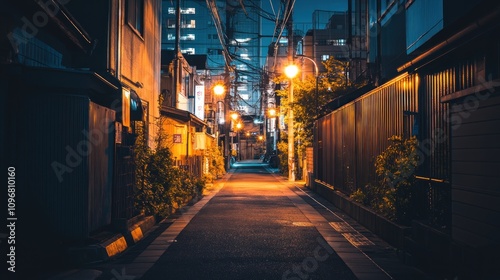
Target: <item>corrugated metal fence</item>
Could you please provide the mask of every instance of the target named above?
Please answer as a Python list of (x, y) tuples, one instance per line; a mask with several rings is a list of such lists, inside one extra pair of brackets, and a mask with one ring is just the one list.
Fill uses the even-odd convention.
[(389, 83), (370, 92), (357, 100), (338, 109), (326, 116), (318, 120), (316, 134), (316, 148), (318, 152), (315, 162), (317, 169), (316, 179), (324, 182), (347, 193), (354, 191), (357, 186), (364, 186), (375, 179), (374, 159), (388, 146), (388, 138), (393, 135), (403, 135), (403, 125), (406, 111), (416, 111), (418, 104), (417, 88), (418, 84), (418, 77), (411, 75), (403, 75)]
[(474, 85), (474, 63), (470, 61), (463, 61), (442, 69), (435, 69), (426, 73), (404, 74), (369, 92), (356, 100), (341, 107), (318, 120), (315, 125), (314, 161), (315, 177), (319, 182), (348, 194), (363, 186), (377, 180), (374, 165), (376, 157), (389, 145), (388, 138), (393, 135), (401, 135), (405, 137), (416, 135), (420, 144), (420, 154), (423, 158), (416, 172), (417, 183), (415, 187), (414, 208), (417, 216), (440, 226), (449, 225), (450, 219), (451, 192), (449, 179), (451, 174), (450, 165), (450, 123), (448, 119), (448, 104), (439, 102), (442, 96)]

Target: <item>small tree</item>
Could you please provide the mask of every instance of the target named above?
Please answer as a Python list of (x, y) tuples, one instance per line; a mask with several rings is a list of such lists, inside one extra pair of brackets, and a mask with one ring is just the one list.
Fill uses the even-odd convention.
[(169, 149), (161, 145), (160, 141), (161, 137), (157, 137), (157, 150), (152, 150), (146, 143), (145, 133), (142, 128), (137, 131), (138, 135), (134, 148), (135, 153), (136, 175), (135, 204), (136, 208), (147, 215), (153, 215), (162, 217), (168, 215), (172, 204), (169, 194), (169, 187), (171, 186), (172, 170), (173, 163), (171, 159), (171, 153)]
[[(332, 57), (323, 63), (326, 69), (326, 73), (320, 73), (320, 77), (318, 81), (318, 87), (316, 87), (316, 76), (308, 75), (303, 79), (299, 77), (293, 78), (294, 90), (294, 104), (288, 103), (288, 90), (287, 88), (276, 91), (281, 98), (281, 106), (285, 108), (293, 108), (294, 114), (295, 148), (295, 158), (301, 158), (305, 153), (306, 147), (310, 146), (313, 140), (313, 133), (314, 121), (321, 115), (328, 113), (326, 106), (329, 102), (338, 97), (352, 91), (362, 85), (351, 83), (347, 76), (348, 62), (341, 61)], [(281, 171), (286, 175), (285, 169), (288, 168), (288, 149), (282, 147), (278, 149), (281, 155), (280, 160)], [(283, 75), (274, 79), (274, 83), (287, 83), (288, 79)], [(299, 169), (296, 175), (300, 176), (303, 173)]]
[(211, 183), (212, 182), (216, 179), (220, 178), (226, 173), (224, 159), (222, 152), (218, 145), (211, 145), (209, 149), (207, 150), (208, 162), (208, 172), (205, 176), (206, 181)]
[(279, 161), (279, 170), (281, 174), (288, 174), (288, 146), (287, 142), (283, 141), (279, 141), (277, 144), (278, 154), (277, 154)]
[(138, 137), (134, 146), (134, 156), (136, 167), (136, 176), (135, 203), (136, 209), (148, 215), (153, 215), (159, 218), (165, 217), (192, 197), (201, 194), (205, 184), (204, 180), (198, 178), (194, 178), (186, 171), (175, 166), (171, 151), (167, 145), (168, 135), (164, 132), (163, 125), (165, 121), (165, 117), (161, 116), (155, 121), (158, 128), (157, 136), (154, 140), (156, 145), (156, 150), (153, 150), (147, 145), (145, 131), (140, 125), (137, 130)]
[(379, 210), (387, 216), (400, 222), (407, 223), (411, 216), (410, 199), (411, 201), (411, 189), (415, 181), (415, 176), (414, 172), (418, 165), (418, 154), (417, 152), (418, 142), (415, 136), (404, 140), (401, 136), (393, 136), (388, 139), (392, 142), (385, 151), (377, 157), (375, 162), (376, 172), (380, 179), (380, 188), (379, 192), (384, 195), (378, 205)]
[(418, 154), (417, 152), (418, 142), (415, 136), (405, 140), (399, 136), (393, 136), (388, 139), (391, 143), (384, 152), (377, 156), (375, 163), (376, 173), (379, 179), (377, 183), (368, 185), (352, 193), (350, 197), (358, 202), (368, 205), (378, 212), (390, 219), (403, 224), (409, 223), (413, 215), (411, 211), (412, 188), (415, 181), (415, 176), (414, 172), (418, 164)]

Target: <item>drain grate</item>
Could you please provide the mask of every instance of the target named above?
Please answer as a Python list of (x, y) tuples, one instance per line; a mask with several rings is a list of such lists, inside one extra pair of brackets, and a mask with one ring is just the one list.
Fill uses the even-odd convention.
[(362, 246), (367, 246), (374, 245), (374, 243), (362, 234), (355, 230), (352, 226), (345, 222), (330, 222), (329, 224), (331, 225), (333, 229), (342, 234), (346, 240), (350, 242), (353, 246), (357, 247)]

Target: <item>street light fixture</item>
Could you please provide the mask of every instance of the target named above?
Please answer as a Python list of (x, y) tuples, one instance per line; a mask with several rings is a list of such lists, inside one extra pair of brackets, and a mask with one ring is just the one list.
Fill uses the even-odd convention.
[[(295, 64), (291, 64), (286, 66), (284, 70), (286, 76), (290, 79), (289, 88), (289, 105), (290, 103), (288, 122), (288, 157), (289, 181), (295, 181), (295, 174), (294, 145), (294, 133), (293, 120), (294, 122), (293, 109), (294, 96), (293, 89), (293, 78), (295, 78), (299, 71), (299, 68)], [(313, 63), (315, 67), (315, 76), (316, 80), (315, 87), (315, 103), (316, 111), (318, 108), (318, 88), (319, 74), (318, 67), (315, 61), (308, 57), (301, 55), (297, 55), (297, 57), (305, 58)]]
[(274, 108), (270, 108), (268, 111), (269, 116), (271, 117), (275, 117), (276, 115), (276, 109)]
[[(219, 103), (223, 104), (223, 109), (224, 113), (222, 118), (219, 111), (218, 121), (219, 125), (223, 124), (224, 139), (222, 144), (224, 152), (225, 162), (226, 162), (225, 166), (228, 170), (231, 166), (230, 161), (231, 157), (229, 153), (229, 136), (230, 124), (229, 115), (227, 114), (228, 110), (230, 96), (226, 92), (226, 88), (225, 84), (219, 84), (214, 85), (212, 89), (213, 93), (218, 97), (222, 97), (224, 101), (218, 100), (217, 103), (218, 111), (220, 108)], [(218, 135), (218, 137), (218, 142), (220, 139)]]
[(215, 94), (215, 95), (220, 96), (222, 96), (225, 92), (225, 87), (223, 85), (219, 84), (218, 84), (214, 86), (213, 90)]
[(231, 112), (231, 117), (235, 122), (237, 120), (239, 116), (237, 112), (233, 112), (232, 114)]
[(293, 78), (298, 74), (299, 70), (299, 69), (296, 65), (292, 64), (291, 64), (285, 67), (285, 74), (288, 78), (292, 79)]

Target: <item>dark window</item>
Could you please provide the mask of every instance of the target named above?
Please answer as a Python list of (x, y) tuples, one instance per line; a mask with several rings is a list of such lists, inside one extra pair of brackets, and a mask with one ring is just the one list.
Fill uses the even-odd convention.
[(142, 35), (143, 33), (144, 11), (144, 0), (128, 0), (126, 3), (126, 17), (127, 23)]

